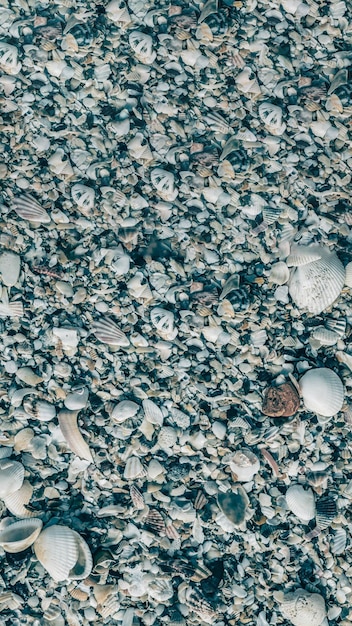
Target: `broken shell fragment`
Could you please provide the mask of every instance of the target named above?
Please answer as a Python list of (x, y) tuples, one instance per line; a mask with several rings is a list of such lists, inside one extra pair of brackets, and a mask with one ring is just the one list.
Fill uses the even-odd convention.
[(217, 497), (218, 504), (221, 510), (228, 519), (236, 526), (240, 526), (245, 520), (247, 511), (249, 504), (249, 500), (246, 491), (239, 485), (235, 485), (233, 492), (219, 493)]
[(342, 381), (334, 371), (328, 368), (315, 368), (306, 372), (299, 381), (299, 385), (306, 409), (324, 417), (331, 417), (335, 415), (341, 410), (344, 400), (344, 389)]
[(235, 475), (235, 479), (240, 482), (248, 482), (252, 480), (254, 476), (258, 472), (260, 468), (260, 464), (259, 460), (255, 454), (251, 452), (251, 450), (244, 448), (236, 451), (229, 464), (232, 471)]
[(266, 390), (262, 408), (263, 413), (271, 417), (289, 417), (295, 414), (299, 408), (300, 400), (299, 396), (294, 386), (290, 383), (285, 383), (277, 387), (270, 387)]
[(77, 456), (90, 462), (94, 461), (88, 445), (83, 438), (78, 427), (77, 421), (78, 417), (78, 411), (74, 411), (62, 410), (58, 415), (59, 426), (66, 441), (69, 447)]

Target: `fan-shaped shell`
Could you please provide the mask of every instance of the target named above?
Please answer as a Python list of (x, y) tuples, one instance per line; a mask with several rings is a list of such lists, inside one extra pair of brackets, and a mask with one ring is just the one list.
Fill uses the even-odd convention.
[(347, 535), (346, 530), (342, 528), (338, 528), (336, 531), (332, 541), (331, 550), (332, 553), (337, 555), (342, 554), (345, 550), (347, 542)]
[(130, 345), (130, 342), (125, 334), (116, 324), (110, 317), (104, 317), (106, 318), (101, 318), (93, 323), (92, 331), (98, 339), (104, 343), (113, 346), (126, 347)]
[(259, 471), (260, 467), (260, 463), (258, 457), (248, 449), (244, 448), (236, 451), (229, 464), (232, 471), (236, 476), (236, 480), (240, 482), (248, 482), (252, 480), (255, 474)]
[(132, 480), (144, 474), (144, 470), (143, 465), (138, 457), (133, 455), (127, 459), (124, 472), (124, 478), (127, 480)]
[(24, 480), (24, 468), (22, 464), (16, 461), (5, 458), (0, 460), (0, 497), (2, 498), (6, 497), (21, 488)]
[(163, 334), (167, 337), (173, 337), (174, 331), (174, 314), (170, 311), (167, 310), (160, 307), (156, 307), (151, 310), (150, 315), (151, 320), (153, 325)]
[(148, 399), (142, 401), (143, 408), (147, 421), (153, 424), (161, 426), (163, 423), (163, 416), (162, 412), (155, 402)]
[(37, 558), (55, 581), (58, 582), (68, 579), (81, 579), (86, 578), (90, 574), (92, 567), (92, 558), (89, 547), (80, 535), (75, 531), (66, 526), (57, 525), (53, 525), (44, 529), (34, 544), (34, 550)]
[(280, 608), (283, 615), (287, 619), (295, 626), (321, 626), (326, 617), (326, 611), (324, 599), (321, 595), (314, 593), (310, 593), (303, 589), (299, 589), (292, 593), (285, 594), (280, 604)]
[[(296, 267), (291, 271), (289, 283), (289, 292), (293, 300), (298, 307), (309, 311), (310, 313), (319, 314), (331, 305), (338, 298), (344, 285), (345, 279), (345, 271), (341, 262), (335, 254), (328, 251), (323, 248), (312, 248), (306, 247), (306, 255), (297, 253), (295, 258), (292, 254), (287, 260), (287, 264)], [(319, 259), (308, 260), (313, 257), (321, 255)]]
[(160, 197), (164, 200), (169, 201), (174, 201), (178, 194), (177, 190), (175, 190), (174, 186), (175, 176), (170, 172), (161, 168), (155, 168), (151, 173), (151, 181), (156, 190), (159, 192)]
[(43, 209), (33, 196), (25, 194), (18, 198), (14, 198), (12, 203), (12, 207), (18, 215), (22, 218), (35, 223), (49, 223), (51, 219), (47, 212)]
[(316, 523), (318, 528), (324, 530), (330, 526), (337, 514), (337, 506), (336, 501), (332, 497), (328, 495), (323, 495), (316, 503)]
[(335, 318), (330, 318), (325, 321), (325, 325), (327, 329), (331, 330), (337, 333), (341, 339), (343, 337), (346, 331), (346, 326), (347, 324), (346, 319), (342, 318), (334, 319)]
[(24, 518), (35, 517), (36, 514), (25, 507), (29, 502), (32, 496), (33, 492), (33, 488), (29, 481), (25, 480), (20, 488), (13, 493), (3, 498), (5, 506), (10, 512), (17, 517)]
[(339, 339), (339, 334), (332, 330), (325, 328), (325, 326), (319, 326), (315, 328), (311, 335), (315, 340), (319, 341), (321, 345), (331, 346), (336, 344)]
[(259, 116), (271, 134), (276, 135), (282, 135), (286, 129), (286, 125), (282, 121), (282, 109), (276, 105), (269, 102), (262, 102), (258, 108)]
[(308, 371), (303, 375), (299, 382), (301, 392), (306, 409), (325, 417), (331, 417), (338, 413), (341, 409), (344, 401), (344, 390), (342, 382), (335, 372), (327, 368), (316, 368)]
[(313, 491), (310, 489), (306, 490), (300, 485), (296, 484), (289, 487), (286, 493), (286, 502), (289, 509), (291, 511), (302, 521), (307, 522), (314, 518), (316, 510), (315, 505), (315, 500)]
[(0, 544), (6, 552), (17, 553), (25, 550), (34, 543), (40, 533), (42, 526), (42, 521), (37, 518), (33, 518), (16, 521), (11, 523), (0, 530)]
[(345, 269), (346, 274), (345, 283), (348, 287), (352, 288), (352, 262), (348, 263)]

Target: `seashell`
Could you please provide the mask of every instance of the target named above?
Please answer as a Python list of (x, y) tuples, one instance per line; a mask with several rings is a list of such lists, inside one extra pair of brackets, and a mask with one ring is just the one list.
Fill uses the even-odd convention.
[(314, 492), (310, 489), (306, 490), (299, 484), (296, 484), (289, 487), (285, 496), (287, 505), (290, 511), (294, 513), (301, 521), (308, 522), (314, 518), (316, 509), (315, 504)]
[(109, 345), (113, 346), (126, 347), (130, 345), (130, 343), (126, 335), (120, 329), (115, 323), (111, 317), (105, 317), (93, 322), (92, 332), (96, 335), (97, 339)]
[(226, 280), (226, 281), (224, 285), (220, 294), (219, 299), (221, 300), (227, 297), (232, 291), (237, 290), (239, 289), (240, 283), (240, 277), (236, 274), (231, 276)]
[(146, 419), (152, 424), (161, 426), (163, 423), (163, 415), (160, 409), (153, 401), (147, 399), (142, 401), (142, 404)]
[(281, 108), (269, 102), (263, 102), (259, 105), (258, 110), (260, 119), (263, 121), (267, 129), (272, 135), (277, 136), (281, 135), (285, 132), (286, 128), (286, 124), (282, 122), (282, 112)]
[(16, 374), (17, 378), (22, 382), (26, 384), (31, 386), (35, 386), (39, 384), (43, 381), (43, 377), (36, 375), (34, 371), (29, 367), (22, 367), (17, 369)]
[(130, 487), (130, 494), (132, 502), (134, 507), (139, 510), (143, 510), (145, 507), (145, 503), (143, 495), (139, 490), (133, 483)]
[(336, 344), (339, 339), (339, 334), (332, 330), (327, 329), (323, 326), (319, 326), (314, 329), (311, 335), (315, 340), (319, 341), (321, 345), (332, 346)]
[(352, 371), (352, 355), (346, 352), (342, 351), (338, 351), (334, 354), (339, 362), (342, 363), (348, 368)]
[(344, 68), (338, 71), (335, 75), (332, 81), (328, 90), (328, 95), (332, 94), (337, 89), (342, 86), (348, 84), (349, 80), (348, 75), (348, 70)]
[(327, 486), (327, 483), (329, 475), (326, 471), (322, 470), (320, 471), (311, 471), (306, 474), (306, 477), (309, 484), (315, 488), (320, 487), (323, 485)]
[(112, 410), (111, 417), (114, 421), (118, 423), (122, 423), (126, 420), (134, 417), (138, 412), (140, 408), (138, 404), (134, 402), (129, 400), (119, 402)]
[(6, 458), (2, 458), (0, 461), (0, 498), (4, 498), (10, 495), (21, 488), (24, 480), (24, 468), (22, 464), (16, 461)]
[(93, 563), (91, 552), (87, 544), (81, 536), (75, 531), (66, 526), (60, 525), (52, 525), (43, 530), (34, 544), (34, 551), (38, 560), (56, 582), (58, 582), (68, 579), (77, 580), (87, 578), (91, 572)]
[(76, 329), (54, 327), (52, 331), (53, 333), (54, 341), (61, 341), (62, 349), (68, 351), (72, 349), (77, 347), (79, 340), (78, 333)]
[(78, 427), (77, 421), (78, 411), (66, 411), (64, 410), (59, 412), (58, 417), (59, 425), (63, 435), (69, 447), (77, 456), (90, 462), (93, 462), (93, 458), (88, 445), (83, 438)]
[(19, 256), (13, 252), (5, 251), (0, 256), (0, 269), (1, 279), (4, 284), (9, 287), (16, 285), (19, 277), (20, 271), (21, 260)]
[(316, 524), (319, 529), (324, 530), (328, 528), (331, 524), (337, 514), (337, 505), (335, 500), (331, 496), (327, 495), (318, 499), (316, 503)]
[(71, 194), (73, 199), (76, 203), (80, 209), (84, 210), (84, 214), (89, 214), (92, 210), (94, 206), (95, 200), (95, 193), (94, 189), (85, 185), (81, 184), (74, 184), (71, 190)]
[(131, 18), (126, 7), (121, 2), (121, 0), (112, 0), (105, 6), (107, 17), (112, 21), (117, 24), (121, 24), (126, 26), (132, 22)]
[(159, 447), (163, 450), (167, 452), (174, 446), (177, 440), (177, 432), (174, 428), (166, 426), (161, 428), (158, 435), (157, 443)]
[(268, 225), (271, 225), (275, 223), (280, 217), (283, 212), (283, 208), (278, 206), (264, 205), (262, 208), (263, 221)]
[(130, 261), (131, 261), (130, 257), (126, 254), (121, 245), (115, 250), (114, 261), (110, 264), (111, 269), (115, 272), (117, 276), (121, 276), (127, 274), (130, 268)]
[(176, 425), (180, 428), (184, 430), (187, 430), (190, 426), (191, 421), (190, 416), (185, 413), (182, 411), (174, 407), (171, 407), (170, 412), (172, 418)]
[[(314, 246), (305, 248), (307, 252), (295, 253), (287, 258), (287, 264), (296, 267), (291, 271), (289, 283), (289, 292), (292, 299), (299, 308), (306, 309), (311, 313), (319, 314), (331, 305), (337, 299), (340, 294), (345, 282), (345, 271), (341, 262), (335, 254), (328, 251), (323, 248)], [(320, 255), (320, 258), (313, 261), (307, 262), (307, 258), (312, 255)]]
[(235, 479), (240, 482), (248, 482), (252, 480), (254, 476), (258, 472), (260, 468), (260, 464), (259, 460), (256, 455), (246, 448), (242, 448), (236, 452), (229, 463), (230, 468), (235, 475)]
[(152, 170), (150, 175), (152, 184), (156, 189), (158, 191), (161, 198), (166, 201), (171, 202), (177, 198), (178, 192), (174, 187), (175, 177), (172, 173), (168, 171), (161, 168), (156, 168)]
[(89, 395), (89, 391), (87, 387), (83, 387), (80, 389), (78, 389), (74, 392), (68, 394), (64, 400), (64, 404), (66, 408), (72, 411), (78, 411), (85, 408), (87, 406)]
[(0, 609), (1, 611), (5, 609), (7, 609), (13, 611), (19, 608), (23, 605), (24, 600), (18, 595), (14, 593), (10, 592), (0, 593)]
[(288, 282), (290, 274), (289, 268), (286, 263), (282, 262), (278, 262), (272, 266), (269, 275), (269, 281), (275, 284), (282, 285)]
[(129, 36), (129, 43), (131, 47), (136, 58), (142, 63), (146, 65), (151, 65), (156, 57), (156, 53), (153, 49), (153, 41), (151, 36), (144, 33), (140, 31), (132, 31)]
[(3, 497), (4, 504), (9, 511), (11, 513), (17, 517), (23, 518), (34, 517), (36, 514), (25, 507), (29, 502), (32, 496), (33, 492), (33, 486), (25, 479), (21, 487), (13, 493), (7, 496)]
[(299, 385), (303, 400), (306, 409), (313, 412), (326, 417), (331, 417), (335, 415), (341, 410), (344, 400), (344, 388), (342, 382), (335, 372), (327, 368), (315, 368), (306, 372), (299, 381)]
[(240, 485), (236, 485), (233, 492), (219, 493), (217, 497), (217, 501), (220, 508), (228, 520), (229, 520), (236, 526), (241, 525), (245, 520), (246, 514), (249, 504), (249, 500), (246, 492)]
[(25, 550), (33, 544), (41, 532), (42, 522), (39, 518), (30, 518), (32, 519), (27, 519), (16, 521), (0, 529), (0, 545), (6, 552), (17, 553)]
[(203, 621), (209, 624), (213, 623), (218, 616), (217, 614), (208, 602), (198, 590), (189, 586), (186, 582), (180, 584), (178, 591), (178, 598), (180, 605), (184, 604), (188, 609), (194, 613)]
[(149, 510), (148, 514), (145, 520), (145, 526), (154, 532), (160, 535), (165, 533), (166, 528), (163, 516), (161, 514), (158, 510), (153, 508)]
[(170, 580), (160, 579), (154, 579), (150, 584), (148, 590), (148, 594), (150, 598), (159, 603), (165, 603), (173, 597), (174, 593), (172, 584)]
[(18, 215), (22, 218), (34, 223), (49, 223), (51, 219), (47, 212), (41, 207), (34, 197), (28, 194), (25, 194), (18, 198), (14, 198), (12, 203), (12, 207)]
[(352, 288), (352, 261), (349, 263), (348, 263), (345, 269), (346, 275), (345, 282), (346, 286)]
[(294, 386), (290, 383), (285, 383), (277, 387), (270, 387), (266, 390), (262, 408), (263, 413), (271, 417), (288, 417), (293, 415), (298, 411), (300, 403), (300, 398)]
[(320, 595), (316, 593), (311, 593), (303, 589), (297, 589), (294, 593), (282, 594), (282, 598), (280, 598), (280, 609), (284, 617), (290, 621), (295, 626), (323, 626), (323, 623), (326, 617), (326, 611), (324, 598)]
[(141, 462), (139, 458), (133, 455), (127, 459), (124, 472), (124, 478), (127, 480), (133, 480), (144, 475), (145, 475), (145, 471)]
[(159, 331), (163, 338), (169, 339), (173, 339), (177, 336), (177, 331), (174, 327), (174, 315), (171, 311), (164, 309), (160, 307), (154, 307), (150, 312), (150, 317), (151, 321), (155, 328)]
[(325, 324), (326, 328), (337, 333), (341, 339), (344, 335), (345, 335), (347, 322), (346, 324), (346, 319), (340, 318), (336, 319), (332, 318), (325, 320)]
[(286, 262), (289, 267), (299, 267), (320, 260), (322, 257), (322, 251), (319, 247), (315, 246), (306, 247), (302, 246), (295, 246), (292, 251), (288, 257)]
[(345, 529), (343, 528), (338, 528), (334, 534), (331, 546), (331, 550), (332, 554), (338, 555), (342, 554), (345, 550), (347, 542), (347, 533)]
[(27, 414), (34, 418), (44, 422), (49, 421), (55, 418), (56, 414), (56, 410), (54, 406), (46, 401), (36, 400), (32, 401), (30, 400), (26, 400), (23, 402), (23, 406)]
[(218, 9), (218, 0), (207, 0), (204, 5), (199, 17), (198, 22), (198, 23), (202, 23), (208, 16), (214, 13), (217, 13)]
[(0, 317), (23, 317), (24, 313), (23, 304), (19, 300), (11, 302), (3, 302), (5, 301), (0, 302)]
[(18, 60), (18, 51), (16, 47), (4, 41), (0, 41), (0, 68), (5, 74), (12, 75), (16, 75), (21, 71), (22, 65)]

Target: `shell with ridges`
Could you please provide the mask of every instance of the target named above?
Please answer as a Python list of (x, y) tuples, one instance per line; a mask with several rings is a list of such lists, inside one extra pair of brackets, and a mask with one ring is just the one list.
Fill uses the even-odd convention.
[(35, 517), (37, 514), (29, 510), (26, 506), (29, 503), (33, 493), (33, 488), (29, 481), (25, 480), (22, 485), (20, 489), (9, 495), (3, 498), (5, 505), (10, 512), (17, 517), (24, 518)]
[(29, 194), (25, 194), (18, 198), (14, 198), (12, 202), (12, 207), (18, 215), (22, 218), (35, 223), (49, 223), (51, 219), (47, 212), (43, 209), (33, 196)]
[(290, 511), (294, 513), (302, 522), (307, 522), (314, 518), (316, 510), (314, 494), (311, 489), (306, 490), (300, 485), (296, 484), (289, 487), (285, 496), (287, 505)]
[(77, 456), (90, 462), (94, 461), (88, 445), (83, 438), (77, 425), (78, 411), (72, 411), (64, 410), (59, 412), (58, 419), (60, 428), (65, 439), (69, 447)]
[(142, 400), (142, 404), (146, 419), (152, 424), (161, 426), (163, 423), (163, 416), (162, 412), (155, 402), (149, 399)]
[(326, 368), (316, 368), (308, 371), (303, 375), (299, 382), (300, 389), (306, 409), (324, 417), (332, 417), (340, 411), (343, 405), (344, 399), (344, 388), (341, 380), (333, 370)]
[(281, 611), (285, 618), (289, 620), (294, 626), (322, 626), (326, 616), (325, 601), (321, 595), (314, 593), (310, 593), (303, 589), (299, 589), (294, 592), (286, 594), (279, 600)]
[(52, 525), (44, 529), (34, 544), (34, 550), (37, 558), (55, 581), (58, 582), (68, 579), (81, 579), (86, 578), (90, 574), (93, 562), (89, 547), (80, 535), (68, 527), (63, 525)]
[(33, 544), (37, 538), (42, 528), (42, 521), (38, 518), (32, 518), (30, 519), (24, 519), (11, 523), (0, 530), (0, 544), (6, 552), (17, 553), (25, 550)]
[(327, 329), (323, 326), (319, 326), (314, 329), (311, 335), (315, 340), (319, 341), (321, 345), (331, 346), (336, 344), (339, 339), (339, 334), (332, 330)]
[(5, 458), (0, 460), (0, 497), (3, 498), (8, 496), (16, 491), (21, 488), (24, 480), (24, 468), (22, 464), (16, 461)]
[(120, 330), (120, 329), (110, 317), (104, 317), (94, 322), (92, 330), (96, 337), (101, 341), (109, 345), (122, 347), (126, 347), (130, 345), (130, 343), (127, 337), (124, 332)]
[(346, 274), (345, 281), (346, 286), (352, 288), (352, 261), (349, 263), (348, 263), (345, 269)]

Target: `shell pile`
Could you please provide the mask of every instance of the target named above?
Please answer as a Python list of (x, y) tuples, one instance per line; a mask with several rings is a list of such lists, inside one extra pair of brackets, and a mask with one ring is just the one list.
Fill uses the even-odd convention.
[(177, 626), (215, 624), (346, 626), (352, 623), (352, 575), (351, 538), (352, 373), (351, 44), (352, 15), (348, 1), (304, 0), (105, 0), (0, 0), (0, 534), (0, 625), (8, 626)]

